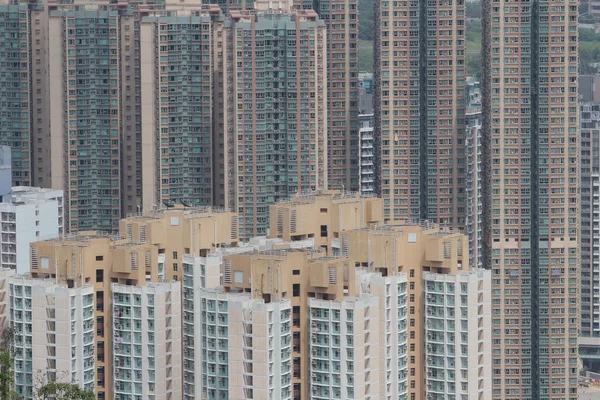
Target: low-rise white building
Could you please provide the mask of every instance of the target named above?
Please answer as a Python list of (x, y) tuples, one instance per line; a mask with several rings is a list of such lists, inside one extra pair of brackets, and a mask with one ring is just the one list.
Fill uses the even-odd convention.
[(5, 202), (0, 203), (0, 227), (1, 231), (0, 242), (0, 258), (2, 267), (16, 269), (18, 274), (27, 274), (30, 270), (30, 262), (38, 262), (36, 254), (30, 254), (30, 243), (39, 240), (53, 238), (63, 234), (63, 191), (59, 190), (30, 187), (13, 187), (11, 194), (4, 198)]
[(26, 276), (9, 277), (9, 323), (14, 331), (14, 368), (15, 390), (24, 399), (32, 399), (36, 389), (48, 381), (54, 381), (78, 384), (82, 389), (94, 391), (96, 385), (95, 376), (95, 349), (94, 290), (91, 284), (81, 288), (70, 288), (56, 284), (54, 280), (33, 279)]
[(159, 400), (181, 399), (182, 394), (181, 321), (181, 287), (178, 281), (154, 283), (148, 282), (144, 287), (112, 283), (113, 351), (113, 374), (115, 399), (136, 399)]

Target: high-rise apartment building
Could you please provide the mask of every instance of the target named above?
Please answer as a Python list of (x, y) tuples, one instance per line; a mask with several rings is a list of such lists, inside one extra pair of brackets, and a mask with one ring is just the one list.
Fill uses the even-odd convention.
[(327, 187), (327, 64), (326, 27), (312, 10), (300, 10), (292, 12), (251, 12), (231, 11), (231, 43), (226, 50), (232, 66), (229, 78), (234, 83), (232, 104), (234, 139), (229, 145), (235, 156), (231, 176), (227, 176), (227, 185), (233, 188), (232, 209), (238, 211), (240, 235), (245, 238), (266, 235), (268, 226), (268, 205), (302, 192)]
[[(97, 400), (112, 400), (117, 393), (158, 399), (176, 398), (182, 389), (181, 362), (181, 353), (175, 350), (181, 348), (181, 321), (181, 289), (174, 290), (170, 284), (153, 285), (157, 282), (181, 281), (183, 264), (194, 255), (203, 258), (220, 248), (235, 247), (237, 243), (237, 230), (233, 213), (191, 208), (157, 209), (121, 220), (122, 237), (87, 232), (46, 241), (35, 242), (31, 246), (31, 275), (36, 278), (50, 278), (60, 284), (79, 287), (88, 283), (93, 285), (95, 293), (95, 324), (96, 372), (97, 384), (95, 388)], [(132, 383), (120, 368), (113, 371), (115, 358), (124, 354), (115, 353), (114, 345), (118, 340), (112, 335), (118, 321), (113, 312), (115, 292), (129, 295), (130, 303), (118, 305), (138, 307), (137, 299), (141, 301), (149, 301), (153, 293), (157, 302), (162, 301), (161, 310), (155, 309), (155, 340), (155, 375), (162, 373), (162, 384), (168, 387), (169, 376), (165, 375), (170, 367), (172, 374), (170, 388), (163, 391), (158, 381), (152, 382), (149, 374), (144, 373), (140, 380), (135, 376), (132, 393), (126, 393)], [(124, 322), (133, 336), (150, 331), (151, 322), (147, 314), (143, 314), (142, 327), (149, 327), (142, 332), (137, 327), (136, 309), (132, 310)], [(148, 349), (142, 354), (147, 357), (153, 345), (145, 336), (140, 344)], [(170, 341), (172, 352), (159, 347), (159, 341)], [(133, 346), (132, 357), (136, 357), (136, 343), (124, 343)], [(212, 282), (219, 281), (220, 277), (209, 276)], [(210, 274), (219, 273), (218, 269), (212, 268)]]
[(328, 149), (327, 165), (328, 187), (321, 187), (325, 189), (359, 191), (359, 167), (357, 158), (359, 153), (359, 125), (358, 121), (359, 107), (359, 85), (358, 74), (359, 70), (358, 53), (358, 0), (323, 0), (311, 1), (301, 0), (303, 8), (313, 9), (326, 24), (327, 28), (327, 100), (327, 129)]
[(144, 167), (149, 166), (142, 171), (143, 203), (145, 208), (166, 200), (185, 203), (196, 206), (213, 204), (213, 159), (215, 128), (213, 101), (216, 80), (213, 66), (218, 49), (224, 51), (222, 36), (223, 16), (218, 6), (198, 7), (191, 17), (190, 10), (156, 11), (146, 11), (140, 23), (140, 55), (142, 126), (142, 158)]
[(8, 279), (9, 323), (14, 332), (14, 368), (15, 390), (24, 399), (33, 399), (36, 391), (40, 386), (49, 381), (75, 383), (85, 390), (94, 390), (96, 385), (95, 361), (97, 352), (94, 341), (96, 324), (94, 318), (94, 288), (90, 285), (74, 288), (58, 285), (55, 280), (47, 280), (33, 279), (26, 276), (13, 276)]
[(383, 202), (380, 198), (353, 193), (334, 191), (319, 191), (311, 193), (298, 195), (286, 201), (281, 201), (271, 206), (269, 211), (270, 217), (269, 221), (270, 225), (269, 234), (270, 238), (279, 238), (291, 242), (307, 240), (313, 240), (315, 248), (324, 250), (327, 254), (337, 256), (342, 255), (342, 232), (354, 229), (364, 229), (383, 222)]
[(359, 151), (359, 173), (360, 177), (359, 192), (364, 195), (371, 195), (375, 193), (375, 181), (378, 174), (374, 167), (374, 143), (373, 114), (361, 114), (359, 117), (359, 142), (360, 146)]
[(273, 398), (285, 400), (292, 400), (292, 309), (290, 299), (274, 299), (270, 302), (252, 298), (249, 293), (229, 293), (216, 289), (207, 289), (200, 292), (201, 301), (199, 305), (202, 315), (202, 323), (196, 327), (200, 340), (195, 342), (195, 350), (200, 363), (195, 365), (199, 387), (201, 382), (202, 390), (184, 397), (187, 399), (203, 398), (210, 399), (252, 399)]
[(468, 108), (466, 113), (465, 162), (465, 185), (466, 207), (467, 212), (465, 222), (465, 232), (469, 239), (469, 247), (470, 265), (479, 268), (483, 268), (483, 239), (484, 241), (482, 213), (483, 215), (482, 180), (483, 175), (482, 166), (482, 148), (481, 144), (482, 120), (482, 113), (480, 109), (472, 109)]
[(600, 203), (600, 103), (585, 103), (580, 105), (580, 142), (581, 204), (581, 240), (581, 334), (579, 340), (579, 355), (585, 366), (593, 371), (598, 370), (597, 355), (600, 351), (600, 293), (593, 288), (600, 285), (600, 260), (593, 254), (600, 252)]
[(423, 274), (425, 320), (425, 342), (426, 390), (428, 398), (432, 400), (453, 398), (462, 398), (472, 400), (484, 398), (492, 399), (492, 383), (490, 379), (492, 370), (491, 339), (491, 271), (482, 269), (475, 269), (454, 274), (437, 274), (427, 272)]
[[(222, 261), (223, 287), (207, 289), (183, 285), (193, 307), (184, 313), (184, 321), (189, 321), (189, 329), (184, 329), (184, 342), (195, 345), (184, 351), (184, 376), (191, 378), (187, 385), (189, 397), (207, 392), (216, 398), (232, 395), (232, 379), (242, 379), (247, 391), (264, 383), (255, 372), (266, 370), (268, 360), (274, 368), (285, 361), (277, 357), (277, 338), (269, 342), (275, 358), (257, 358), (254, 351), (263, 349), (247, 339), (232, 339), (228, 324), (232, 297), (238, 299), (243, 320), (251, 321), (258, 306), (291, 301), (291, 327), (281, 325), (282, 339), (291, 331), (292, 394), (293, 398), (379, 398), (386, 397), (445, 398), (449, 396), (491, 399), (491, 310), (490, 271), (470, 270), (468, 266), (468, 241), (465, 235), (441, 231), (434, 225), (386, 225), (370, 229), (350, 228), (340, 233), (340, 252), (338, 256), (323, 257), (325, 249), (316, 243), (313, 251), (282, 248), (243, 254), (224, 255)], [(213, 351), (209, 388), (199, 374), (207, 353), (198, 353), (198, 341), (204, 340), (203, 333), (193, 331), (197, 318), (195, 304), (211, 301), (212, 319), (202, 317), (203, 332), (209, 332)], [(246, 351), (235, 367), (221, 353), (240, 342), (246, 340)], [(287, 371), (269, 378), (269, 389), (278, 395), (287, 383)], [(299, 212), (306, 204), (283, 204), (286, 213)], [(426, 288), (432, 282), (444, 282), (440, 293), (426, 299), (440, 287)], [(184, 274), (184, 283), (199, 279), (192, 274)], [(438, 358), (426, 364), (425, 351)], [(430, 338), (421, 334), (426, 329), (438, 333)], [(243, 336), (256, 332), (246, 325)], [(335, 222), (327, 222), (328, 230), (333, 231)], [(276, 309), (268, 320), (276, 322)], [(443, 352), (437, 346), (447, 345)], [(424, 385), (427, 378), (432, 386)], [(436, 308), (427, 313), (428, 306)]]
[(144, 286), (136, 286), (113, 283), (111, 288), (113, 321), (112, 326), (112, 338), (113, 356), (112, 365), (114, 381), (113, 390), (115, 399), (130, 398), (140, 398), (160, 400), (170, 400), (181, 399), (182, 382), (181, 297), (181, 286), (178, 281), (148, 283)]
[(380, 172), (377, 182), (377, 190), (384, 200), (384, 216), (386, 220), (403, 219), (423, 219), (462, 229), (465, 223), (465, 157), (464, 153), (465, 131), (465, 1), (450, 2), (446, 1), (413, 2), (409, 1), (375, 1), (374, 97), (376, 144), (376, 167)]
[(3, 22), (0, 33), (4, 39), (0, 45), (0, 67), (3, 72), (0, 77), (0, 127), (2, 134), (0, 138), (0, 144), (10, 146), (12, 151), (12, 165), (13, 183), (16, 187), (21, 185), (28, 186), (32, 184), (32, 154), (30, 137), (31, 133), (31, 88), (29, 62), (29, 54), (31, 50), (29, 10), (27, 4), (8, 4), (3, 2), (0, 6), (0, 18)]
[(96, 357), (95, 368), (95, 392), (98, 400), (113, 400), (113, 339), (112, 334), (115, 321), (111, 312), (112, 302), (112, 283), (143, 286), (148, 281), (158, 281), (157, 270), (158, 250), (155, 246), (88, 232), (79, 235), (75, 235), (44, 241), (36, 242), (31, 245), (31, 276), (35, 278), (47, 278), (53, 282), (70, 287), (82, 287), (88, 284), (94, 288), (95, 307), (93, 311), (94, 325), (92, 332)]
[(158, 208), (154, 210), (125, 218), (120, 221), (120, 231), (123, 236), (137, 243), (147, 243), (157, 247), (159, 255), (159, 266), (158, 275), (165, 279), (181, 280), (182, 274), (183, 259), (187, 254), (193, 261), (197, 257), (204, 258), (222, 248), (236, 247), (238, 242), (237, 217), (235, 213), (228, 212), (221, 209), (210, 208), (178, 208), (170, 209)]
[(483, 54), (482, 107), (484, 111), (482, 133), (482, 170), (487, 174), (482, 181), (484, 196), (483, 212), (486, 249), (484, 266), (492, 268), (494, 364), (493, 397), (501, 399), (577, 399), (577, 339), (579, 327), (579, 224), (578, 95), (577, 91), (578, 45), (578, 2), (572, 1), (559, 3), (487, 1), (483, 1)]
[(356, 295), (348, 295), (341, 299), (324, 299), (308, 298), (310, 326), (310, 398), (317, 399), (344, 398), (408, 398), (408, 380), (409, 376), (408, 361), (408, 284), (406, 274), (387, 276), (363, 270), (356, 270)]
[(120, 138), (123, 120), (120, 110), (133, 105), (122, 104), (121, 87), (121, 50), (126, 44), (121, 41), (121, 14), (116, 7), (105, 9), (78, 9), (71, 6), (61, 7), (49, 12), (48, 31), (48, 65), (49, 87), (52, 100), (50, 104), (51, 163), (53, 187), (64, 188), (69, 211), (67, 215), (70, 231), (101, 230), (111, 232), (116, 231), (121, 213), (121, 147)]
[(9, 195), (3, 197), (4, 202), (0, 203), (0, 219), (2, 230), (0, 242), (1, 267), (14, 269), (20, 274), (27, 274), (30, 269), (30, 256), (29, 245), (34, 241), (56, 237), (63, 234), (64, 209), (63, 190), (44, 189), (32, 187), (14, 187)]

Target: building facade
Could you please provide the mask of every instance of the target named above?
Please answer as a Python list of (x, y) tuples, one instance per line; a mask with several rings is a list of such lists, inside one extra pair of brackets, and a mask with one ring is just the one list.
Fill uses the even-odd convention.
[[(227, 398), (236, 399), (263, 398), (292, 399), (292, 311), (289, 299), (275, 299), (269, 303), (251, 298), (250, 293), (224, 293), (219, 290), (205, 289), (200, 294), (201, 299), (202, 321), (199, 330), (201, 348), (207, 349), (199, 355), (202, 363), (198, 365), (197, 371), (203, 381), (200, 398), (212, 399)], [(193, 396), (184, 398), (199, 398)]]
[(469, 247), (470, 265), (477, 268), (483, 268), (483, 242), (484, 238), (482, 213), (483, 215), (482, 180), (483, 175), (482, 168), (482, 158), (481, 131), (482, 115), (481, 110), (473, 109), (468, 109), (466, 114), (465, 163), (465, 181), (466, 207), (467, 213), (465, 222), (465, 232), (469, 239)]
[(493, 396), (502, 399), (577, 399), (577, 340), (579, 324), (579, 231), (578, 92), (578, 5), (575, 1), (559, 4), (535, 3), (517, 6), (512, 3), (483, 1), (483, 54), (482, 107), (484, 111), (482, 129), (482, 159), (484, 197), (483, 216), (486, 235), (484, 265), (492, 269), (493, 291), (493, 359), (494, 369)]
[(29, 53), (31, 49), (29, 9), (26, 4), (4, 4), (0, 4), (0, 17), (4, 22), (0, 34), (5, 38), (0, 45), (0, 63), (3, 73), (0, 79), (0, 109), (2, 113), (0, 124), (1, 131), (0, 140), (1, 145), (10, 147), (12, 152), (12, 184), (16, 186), (27, 186), (32, 185), (32, 161), (33, 161), (30, 137), (31, 131), (31, 87), (29, 63)]
[(383, 202), (380, 198), (353, 193), (330, 191), (319, 191), (296, 196), (286, 201), (282, 201), (271, 206), (269, 211), (270, 217), (269, 237), (278, 238), (292, 242), (313, 239), (315, 248), (324, 250), (327, 254), (338, 256), (342, 254), (342, 233), (347, 230), (366, 228), (383, 222)]
[(425, 317), (425, 365), (427, 370), (426, 381), (427, 396), (432, 399), (463, 398), (471, 400), (480, 399), (492, 399), (492, 384), (489, 378), (492, 376), (491, 335), (491, 270), (475, 269), (454, 274), (442, 274), (424, 273), (423, 278)]
[(113, 358), (112, 363), (114, 382), (114, 398), (140, 398), (160, 400), (182, 399), (182, 361), (181, 354), (182, 348), (181, 325), (181, 284), (172, 280), (139, 286), (112, 284), (112, 312), (113, 316), (112, 333)]
[(376, 151), (375, 166), (380, 172), (377, 182), (377, 191), (384, 199), (384, 216), (386, 220), (405, 219), (426, 220), (462, 229), (465, 223), (464, 163), (465, 121), (465, 2), (397, 2), (375, 1), (374, 100)]
[(235, 160), (232, 177), (227, 183), (233, 187), (232, 205), (228, 208), (238, 211), (240, 236), (245, 238), (266, 235), (268, 226), (268, 205), (288, 198), (299, 192), (327, 188), (327, 53), (325, 25), (312, 10), (301, 10), (290, 13), (260, 12), (256, 14), (235, 11), (230, 14), (232, 19), (232, 44), (227, 53), (231, 58), (233, 67), (230, 80), (236, 83), (232, 106), (235, 136), (231, 145)]
[(9, 195), (4, 196), (4, 202), (0, 203), (0, 214), (2, 226), (1, 246), (0, 250), (2, 267), (14, 269), (20, 274), (27, 274), (30, 269), (30, 243), (38, 240), (56, 237), (64, 233), (64, 203), (62, 190), (45, 189), (30, 187), (14, 187)]
[(596, 311), (600, 312), (600, 293), (596, 293), (592, 287), (600, 285), (600, 261), (593, 256), (600, 248), (600, 232), (596, 226), (600, 223), (600, 218), (597, 213), (600, 209), (600, 103), (585, 103), (580, 105), (580, 115), (581, 143), (580, 147), (581, 185), (581, 272), (581, 333), (580, 342), (585, 341), (585, 345), (580, 344), (580, 358), (584, 361), (584, 366), (595, 372), (599, 367), (595, 357), (600, 353), (600, 317)]
[(313, 9), (325, 23), (327, 28), (327, 67), (328, 71), (327, 80), (327, 144), (328, 150), (327, 163), (328, 167), (327, 172), (328, 186), (322, 189), (359, 191), (359, 167), (357, 157), (359, 153), (359, 91), (358, 76), (359, 70), (358, 51), (358, 0), (318, 0), (314, 2), (303, 0), (303, 7)]
[(9, 325), (14, 331), (14, 367), (15, 391), (25, 399), (33, 399), (38, 388), (47, 382), (52, 381), (78, 384), (82, 389), (94, 391), (96, 384), (94, 333), (95, 328), (94, 313), (94, 291), (91, 285), (75, 288), (59, 285), (53, 280), (40, 280), (22, 276), (13, 276), (8, 279)]
[(190, 10), (146, 12), (140, 23), (141, 81), (142, 125), (145, 135), (142, 139), (142, 158), (144, 166), (149, 165), (142, 173), (143, 203), (147, 207), (165, 201), (189, 204), (195, 206), (212, 205), (214, 200), (213, 159), (215, 128), (213, 104), (215, 80), (213, 67), (217, 46), (222, 39), (218, 35), (225, 20), (218, 7), (206, 6), (197, 10), (192, 17)]
[(374, 143), (373, 118), (373, 114), (361, 114), (359, 117), (359, 122), (360, 126), (359, 131), (359, 140), (360, 144), (359, 155), (359, 167), (360, 183), (359, 192), (363, 195), (371, 195), (375, 193), (375, 181), (378, 174), (374, 167)]

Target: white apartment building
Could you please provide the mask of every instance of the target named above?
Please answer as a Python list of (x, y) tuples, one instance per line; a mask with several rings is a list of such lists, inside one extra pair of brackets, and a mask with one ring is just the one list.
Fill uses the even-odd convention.
[(185, 385), (189, 391), (185, 398), (230, 400), (257, 399), (272, 399), (291, 400), (292, 365), (291, 352), (292, 338), (291, 315), (291, 301), (287, 299), (266, 303), (262, 300), (251, 299), (250, 293), (223, 292), (221, 288), (201, 290), (201, 314), (202, 318), (199, 333), (195, 335), (193, 343), (183, 343), (187, 347), (195, 347), (194, 359), (196, 376), (187, 376)]
[(1, 241), (0, 245), (1, 267), (16, 269), (18, 274), (27, 274), (30, 270), (30, 261), (38, 261), (34, 254), (30, 260), (30, 243), (39, 240), (53, 238), (63, 234), (63, 191), (59, 190), (30, 187), (13, 187), (9, 200), (0, 204)]
[(360, 192), (362, 194), (374, 194), (375, 192), (374, 144), (373, 128), (374, 124), (374, 118), (373, 114), (366, 114), (362, 115), (359, 115), (359, 140), (360, 144), (359, 148), (360, 154), (359, 158)]
[[(183, 336), (184, 344), (183, 355), (184, 363), (183, 367), (184, 375), (184, 399), (190, 399), (201, 398), (200, 374), (196, 373), (200, 360), (200, 353), (197, 344), (201, 342), (201, 332), (196, 328), (203, 323), (203, 315), (199, 312), (203, 294), (203, 289), (213, 289), (222, 285), (223, 272), (231, 274), (231, 264), (224, 265), (224, 255), (270, 250), (278, 246), (290, 246), (294, 248), (310, 248), (314, 245), (314, 240), (304, 240), (291, 243), (287, 243), (279, 239), (269, 239), (262, 237), (251, 238), (248, 243), (241, 243), (240, 247), (230, 248), (220, 248), (214, 253), (203, 256), (196, 256), (185, 254), (182, 261), (182, 278), (183, 326)], [(160, 257), (163, 255), (159, 255), (159, 269), (160, 267)]]
[(425, 272), (423, 277), (425, 316), (425, 341), (426, 395), (427, 400), (492, 400), (491, 331), (491, 270), (474, 269), (456, 274), (440, 274)]
[(114, 398), (136, 400), (170, 400), (181, 399), (182, 394), (181, 321), (181, 287), (179, 282), (171, 281), (169, 282), (148, 283), (144, 286), (134, 286), (112, 283), (113, 351), (113, 362)]
[(52, 280), (35, 279), (24, 276), (14, 276), (9, 278), (9, 322), (15, 333), (14, 340), (15, 351), (14, 368), (15, 390), (24, 399), (33, 399), (34, 393), (38, 386), (48, 381), (75, 383), (85, 390), (95, 390), (95, 354), (94, 343), (95, 331), (94, 308), (94, 288), (90, 285), (80, 288), (70, 288), (57, 284)]
[(465, 231), (469, 240), (469, 265), (473, 268), (483, 268), (483, 242), (482, 223), (483, 219), (482, 214), (483, 210), (482, 195), (483, 191), (482, 184), (482, 149), (481, 145), (482, 113), (481, 109), (467, 109), (466, 118), (466, 126), (465, 130), (466, 134), (465, 142), (466, 146), (466, 171), (465, 175), (466, 205), (467, 211), (466, 216)]
[(13, 277), (16, 273), (15, 269), (5, 268), (0, 268), (0, 333), (9, 326), (9, 278)]
[(357, 271), (357, 297), (345, 297), (342, 301), (313, 299), (309, 299), (309, 315), (311, 324), (310, 341), (310, 393), (312, 399), (367, 399), (406, 398), (408, 373), (407, 366), (408, 341), (407, 334), (407, 279), (405, 274), (384, 277), (377, 273)]

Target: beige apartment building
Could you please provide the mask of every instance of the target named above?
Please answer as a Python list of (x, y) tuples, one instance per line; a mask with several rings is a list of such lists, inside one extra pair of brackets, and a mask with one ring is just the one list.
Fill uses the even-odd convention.
[(292, 362), (293, 366), (292, 391), (294, 397), (299, 396), (303, 399), (308, 398), (309, 382), (305, 377), (309, 375), (309, 355), (308, 342), (309, 338), (307, 302), (309, 297), (328, 299), (342, 299), (345, 294), (354, 294), (354, 265), (348, 258), (328, 257), (318, 251), (286, 249), (263, 252), (226, 256), (223, 265), (223, 286), (225, 291), (240, 291), (250, 293), (252, 297), (261, 299), (265, 302), (277, 301), (281, 299), (290, 299), (292, 308)]
[(580, 318), (580, 243), (580, 165), (588, 166), (580, 157), (580, 139), (578, 97), (578, 3), (574, 1), (547, 4), (541, 2), (517, 7), (513, 2), (484, 0), (482, 16), (483, 93), (482, 158), (484, 208), (485, 256), (493, 278), (494, 398), (510, 400), (538, 399), (575, 400), (578, 396), (578, 337), (581, 329)]
[(220, 248), (236, 247), (238, 242), (238, 218), (236, 214), (216, 207), (198, 208), (185, 208), (180, 206), (170, 209), (158, 208), (152, 211), (130, 216), (121, 220), (119, 224), (121, 234), (133, 242), (146, 243), (157, 248), (159, 261), (159, 276), (168, 279), (181, 280), (184, 255), (204, 257)]
[(281, 238), (285, 241), (314, 240), (314, 248), (323, 249), (328, 255), (340, 255), (342, 243), (341, 238), (342, 233), (349, 230), (366, 228), (383, 223), (383, 200), (377, 197), (363, 196), (355, 192), (325, 191), (317, 191), (309, 193), (297, 195), (286, 201), (281, 201), (271, 206), (269, 212), (269, 237), (276, 238)]
[(374, 75), (375, 167), (380, 173), (376, 183), (376, 191), (384, 198), (384, 219), (389, 220), (405, 219), (430, 221), (462, 229), (465, 223), (465, 79), (465, 2), (432, 1), (425, 3), (402, 1), (374, 1), (375, 26)]
[(145, 285), (147, 281), (158, 281), (158, 248), (150, 244), (134, 243), (126, 239), (118, 239), (108, 236), (87, 232), (79, 235), (32, 243), (31, 248), (32, 258), (30, 275), (34, 278), (48, 278), (59, 284), (63, 284), (69, 287), (81, 287), (85, 285), (92, 285), (95, 293), (95, 308), (94, 312), (96, 361), (96, 395), (99, 400), (113, 398), (112, 375), (113, 355), (112, 350), (112, 325), (113, 327), (111, 284), (116, 283), (127, 285)]
[(97, 382), (96, 391), (98, 400), (113, 398), (112, 353), (112, 331), (115, 317), (111, 314), (113, 295), (112, 284), (132, 286), (144, 286), (148, 283), (163, 280), (180, 281), (184, 254), (204, 255), (222, 246), (236, 245), (235, 214), (226, 212), (214, 212), (210, 209), (181, 209), (159, 209), (122, 220), (122, 236), (111, 236), (88, 232), (47, 241), (36, 242), (31, 245), (31, 276), (35, 278), (50, 278), (69, 287), (93, 285), (95, 292), (96, 347), (97, 351), (96, 368)]

